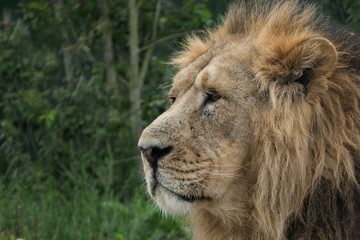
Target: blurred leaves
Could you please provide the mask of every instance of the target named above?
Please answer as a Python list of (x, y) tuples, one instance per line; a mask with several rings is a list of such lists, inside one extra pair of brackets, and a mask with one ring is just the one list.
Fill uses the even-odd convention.
[[(182, 220), (164, 220), (144, 195), (147, 190), (138, 187), (139, 173), (134, 170), (135, 163), (140, 160), (131, 143), (130, 119), (133, 113), (130, 109), (128, 73), (129, 62), (128, 41), (129, 37), (127, 4), (126, 0), (105, 1), (109, 10), (107, 24), (104, 24), (103, 6), (97, 1), (67, 0), (23, 0), (14, 10), (16, 18), (0, 28), (0, 195), (0, 238), (53, 239), (182, 239), (190, 234), (181, 230)], [(179, 1), (163, 0), (155, 43), (151, 36), (156, 0), (139, 1), (139, 47), (155, 46), (150, 60), (141, 102), (142, 127), (144, 127), (167, 107), (166, 93), (170, 86), (171, 70), (164, 65), (169, 56), (169, 51), (178, 47), (177, 43), (186, 33), (212, 24), (211, 14), (205, 5), (206, 1)], [(114, 86), (107, 81), (107, 67), (104, 57), (104, 39), (102, 34), (105, 27), (110, 27), (113, 42), (112, 49), (117, 78)]]

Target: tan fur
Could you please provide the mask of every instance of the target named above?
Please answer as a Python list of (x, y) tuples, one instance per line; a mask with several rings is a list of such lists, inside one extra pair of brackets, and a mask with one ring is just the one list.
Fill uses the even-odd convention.
[(187, 39), (187, 48), (176, 56), (172, 62), (180, 68), (169, 95), (176, 100), (169, 109), (144, 130), (138, 145), (143, 149), (152, 147), (160, 149), (171, 148), (171, 152), (159, 158), (156, 167), (151, 168), (143, 156), (143, 161), (150, 194), (165, 212), (188, 214), (190, 223), (194, 229), (194, 240), (233, 239), (360, 239), (360, 189), (358, 184), (360, 171), (360, 112), (359, 108), (360, 56), (358, 38), (353, 34), (340, 29), (334, 30), (329, 27), (326, 19), (317, 16), (315, 6), (303, 7), (296, 1), (279, 1), (271, 4), (256, 3), (233, 5), (223, 24), (213, 31), (209, 31), (204, 39), (194, 36)]

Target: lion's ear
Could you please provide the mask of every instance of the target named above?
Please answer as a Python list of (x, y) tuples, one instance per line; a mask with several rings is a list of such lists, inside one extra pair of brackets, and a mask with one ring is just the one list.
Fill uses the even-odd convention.
[(300, 43), (289, 53), (289, 61), (293, 61), (294, 67), (300, 70), (312, 69), (317, 76), (319, 74), (326, 77), (330, 77), (333, 73), (336, 67), (338, 55), (336, 50), (333, 44), (328, 40), (324, 38), (313, 38)]
[(328, 40), (324, 38), (318, 37), (305, 40), (291, 45), (291, 38), (283, 41), (276, 41), (269, 44), (267, 49), (263, 48), (260, 52), (260, 56), (255, 63), (258, 73), (260, 73), (262, 79), (269, 84), (272, 82), (276, 82), (282, 84), (300, 83), (306, 88), (313, 78), (323, 77), (328, 78), (332, 75), (336, 68), (338, 55), (334, 45)]

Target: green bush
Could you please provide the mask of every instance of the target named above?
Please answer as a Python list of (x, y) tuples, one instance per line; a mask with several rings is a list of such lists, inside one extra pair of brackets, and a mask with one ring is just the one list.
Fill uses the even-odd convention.
[[(131, 114), (129, 98), (129, 84), (126, 80), (128, 67), (127, 46), (123, 43), (128, 41), (127, 1), (105, 1), (109, 7), (109, 16), (113, 28), (114, 56), (116, 60), (116, 72), (121, 76), (115, 84), (108, 82), (101, 29), (104, 19), (98, 1), (55, 1), (64, 4), (60, 8), (53, 2), (47, 0), (21, 1), (14, 14), (17, 18), (0, 28), (0, 239), (114, 239), (186, 239), (191, 235), (181, 219), (164, 219), (145, 194), (146, 190), (142, 186), (141, 174), (136, 168), (136, 162), (140, 162), (139, 153), (131, 140)], [(148, 77), (144, 86), (142, 100), (142, 127), (146, 125), (167, 107), (166, 93), (170, 86), (163, 83), (169, 81), (171, 73), (159, 57), (169, 51), (162, 47), (156, 48), (149, 64)], [(159, 27), (160, 35), (167, 36), (172, 33), (166, 18), (175, 13), (176, 3), (164, 1), (163, 19)], [(141, 9), (145, 12), (140, 19), (142, 32), (152, 24), (155, 1), (144, 1)], [(190, 12), (197, 13), (195, 26), (211, 19), (205, 5), (197, 5), (185, 0)], [(188, 15), (172, 18), (175, 30), (185, 21), (189, 25), (181, 27), (181, 31), (186, 31), (191, 24)], [(71, 65), (66, 69), (64, 50), (71, 49)], [(148, 35), (141, 34), (141, 45), (149, 44)]]

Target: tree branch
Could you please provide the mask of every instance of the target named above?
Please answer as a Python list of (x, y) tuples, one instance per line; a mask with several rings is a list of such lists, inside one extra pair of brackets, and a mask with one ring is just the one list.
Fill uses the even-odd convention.
[(129, 83), (128, 83), (127, 79), (125, 79), (122, 75), (118, 74), (118, 77), (123, 86), (127, 89), (130, 89)]
[(160, 38), (156, 40), (151, 43), (140, 48), (139, 47), (139, 52), (141, 52), (155, 46), (156, 45), (160, 43), (168, 40), (174, 38), (185, 35), (190, 32), (181, 32), (179, 33), (175, 33), (165, 37)]

